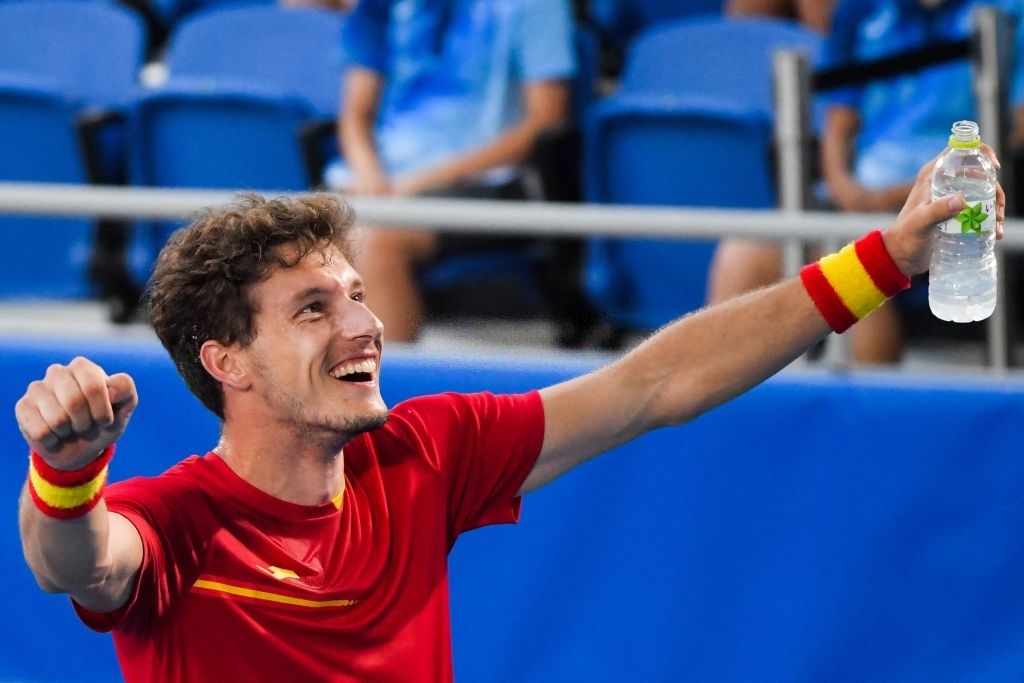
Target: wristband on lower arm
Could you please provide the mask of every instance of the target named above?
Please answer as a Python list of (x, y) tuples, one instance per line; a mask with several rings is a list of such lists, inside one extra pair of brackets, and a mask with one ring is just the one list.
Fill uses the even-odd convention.
[(900, 271), (886, 249), (880, 231), (876, 230), (840, 250), (804, 267), (800, 275), (804, 286), (822, 315), (834, 331), (841, 333), (884, 303), (888, 299), (909, 287), (910, 279)]
[(112, 457), (114, 448), (111, 444), (94, 460), (83, 468), (71, 471), (59, 470), (51, 466), (34, 451), (30, 453), (28, 484), (29, 493), (36, 507), (47, 516), (65, 520), (74, 519), (85, 515), (97, 505), (102, 496), (108, 473), (108, 464)]

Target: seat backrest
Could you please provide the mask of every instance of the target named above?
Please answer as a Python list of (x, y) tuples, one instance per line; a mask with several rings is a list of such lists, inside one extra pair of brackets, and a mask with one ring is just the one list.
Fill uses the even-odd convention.
[(623, 96), (603, 103), (596, 108), (587, 130), (587, 200), (602, 203), (748, 208), (767, 208), (775, 204), (774, 182), (771, 171), (771, 123), (759, 109), (706, 98), (652, 98)]
[(212, 7), (186, 16), (174, 29), (170, 37), (164, 59), (170, 79), (206, 80), (215, 86), (219, 81), (248, 82), (267, 91), (277, 91), (306, 99), (318, 116), (332, 118), (337, 114), (341, 72), (339, 39), (344, 13), (305, 7), (285, 7), (280, 5), (255, 3)]
[(80, 98), (85, 104), (120, 109), (133, 98), (145, 55), (147, 35), (144, 23), (137, 13), (117, 3), (98, 0), (7, 0), (0, 3), (0, 71), (45, 78), (56, 85), (66, 95)]
[[(310, 119), (308, 106), (298, 98), (255, 90), (245, 91), (236, 84), (229, 90), (210, 91), (199, 87), (184, 88), (179, 83), (142, 96), (133, 111), (130, 122), (130, 168), (133, 183), (146, 186), (169, 187), (224, 188), (267, 192), (308, 191), (311, 185), (310, 173), (300, 140), (303, 127)], [(133, 267), (147, 279), (158, 251), (172, 232), (185, 222), (143, 222), (137, 223), (133, 243)]]
[[(111, 127), (107, 138), (96, 140), (98, 157), (87, 159), (82, 115), (87, 108), (124, 111), (135, 96), (146, 49), (146, 28), (140, 16), (123, 5), (103, 0), (8, 0), (0, 3), (0, 179), (10, 181), (85, 183), (93, 179), (90, 168), (113, 168), (120, 157), (118, 129)], [(94, 293), (87, 276), (94, 238), (94, 221), (81, 217), (37, 216), (0, 216), (0, 231), (8, 247), (0, 258), (0, 296), (46, 298), (84, 297)]]
[[(626, 54), (620, 89), (591, 110), (585, 136), (585, 195), (590, 202), (729, 208), (769, 208), (777, 205), (772, 154), (773, 97), (772, 90), (774, 53), (782, 49), (800, 49), (816, 60), (823, 37), (798, 23), (779, 19), (699, 16), (658, 24), (638, 34)], [(584, 269), (588, 290), (598, 306), (614, 322), (633, 329), (650, 330), (704, 304), (707, 276), (714, 245), (714, 240), (682, 241), (635, 239), (595, 239), (591, 240)]]
[[(750, 208), (768, 208), (776, 203), (771, 161), (771, 123), (759, 110), (706, 100), (624, 97), (597, 106), (586, 136), (586, 185), (588, 200), (609, 203), (675, 206)], [(584, 270), (587, 289), (596, 305), (610, 321), (632, 330), (650, 331), (705, 303), (707, 277), (714, 246), (714, 240), (620, 239), (596, 238), (590, 241)]]
[(203, 90), (168, 87), (142, 97), (132, 115), (132, 178), (137, 184), (170, 187), (232, 188), (260, 190), (305, 191), (311, 185), (298, 140), (300, 129), (309, 116), (302, 100), (257, 91), (243, 92), (237, 88), (229, 92), (211, 93)]
[[(0, 181), (82, 183), (87, 181), (87, 175), (73, 124), (78, 110), (75, 102), (50, 89), (6, 83), (0, 77)], [(0, 235), (5, 246), (0, 252), (0, 299), (17, 298), (80, 298), (90, 293), (86, 276), (93, 230), (92, 220), (76, 217), (0, 215)]]
[(82, 183), (89, 181), (83, 157), (77, 153), (79, 144), (73, 123), (78, 113), (78, 101), (63, 95), (43, 81), (12, 79), (0, 72), (0, 181)]
[(773, 111), (772, 82), (774, 54), (780, 50), (802, 50), (814, 61), (818, 58), (824, 39), (822, 35), (794, 21), (760, 17), (702, 16), (658, 24), (638, 35), (630, 45), (623, 69), (620, 92), (624, 94), (640, 93), (677, 95), (693, 93), (760, 107), (769, 114)]

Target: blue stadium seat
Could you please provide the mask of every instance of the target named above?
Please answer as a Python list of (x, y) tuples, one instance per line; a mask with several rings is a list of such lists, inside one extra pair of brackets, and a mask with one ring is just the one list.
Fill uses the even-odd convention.
[[(345, 15), (327, 10), (239, 3), (198, 11), (181, 21), (171, 36), (163, 60), (169, 74), (166, 83), (145, 93), (133, 113), (133, 178), (138, 184), (230, 187), (239, 188), (307, 189), (319, 181), (321, 170), (307, 167), (321, 162), (325, 152), (312, 137), (314, 128), (324, 136), (335, 120), (341, 90), (337, 40)], [(279, 164), (268, 163), (269, 153), (262, 153), (259, 166), (250, 167), (260, 147), (289, 151)], [(208, 164), (202, 164), (202, 151), (210, 137), (221, 140)], [(262, 137), (245, 138), (242, 130), (254, 125)], [(160, 169), (165, 160), (177, 159), (173, 169)], [(305, 154), (307, 164), (293, 162)], [(173, 121), (173, 127), (165, 130), (160, 127)], [(232, 128), (228, 110), (236, 117)], [(246, 116), (257, 117), (250, 125)], [(180, 127), (189, 120), (187, 132)], [(281, 125), (268, 128), (272, 120)], [(327, 144), (335, 145), (330, 135)]]
[(179, 23), (170, 37), (164, 58), (171, 80), (186, 79), (205, 82), (211, 90), (228, 86), (232, 83), (250, 83), (269, 92), (276, 91), (306, 100), (316, 116), (332, 119), (336, 116), (339, 101), (340, 79), (340, 47), (338, 43), (344, 13), (319, 9), (249, 2), (245, 3), (215, 3), (188, 16)]
[[(0, 180), (25, 182), (110, 183), (124, 178), (123, 114), (136, 91), (138, 75), (143, 63), (146, 39), (145, 26), (135, 12), (115, 3), (96, 0), (11, 0), (0, 4)], [(0, 230), (8, 246), (0, 257), (0, 296), (42, 298), (87, 297), (95, 292), (87, 276), (97, 224), (83, 218), (0, 216)]]
[(299, 141), (299, 134), (312, 115), (309, 109), (299, 98), (239, 85), (227, 90), (209, 91), (198, 85), (177, 84), (148, 94), (140, 99), (132, 115), (132, 176), (138, 184), (149, 186), (254, 189), (289, 191), (309, 190), (311, 181)]
[[(769, 208), (776, 205), (772, 153), (772, 54), (780, 47), (802, 49), (816, 55), (821, 37), (788, 20), (704, 17), (662, 24), (639, 35), (629, 51), (619, 92), (596, 105), (590, 115), (585, 138), (585, 182), (588, 201), (605, 203), (732, 208)], [(613, 323), (628, 330), (648, 331), (704, 304), (707, 273), (715, 242), (707, 240), (619, 239), (592, 238), (583, 270), (587, 288), (597, 308)]]
[[(171, 35), (164, 60), (169, 75), (165, 83), (141, 95), (131, 115), (131, 177), (135, 184), (149, 186), (227, 188), (239, 190), (307, 191), (318, 185), (328, 149), (335, 145), (333, 131), (340, 86), (340, 66), (335, 52), (344, 14), (324, 10), (259, 4), (239, 4), (198, 11), (182, 20)], [(180, 223), (138, 224), (135, 251), (148, 252), (146, 272), (164, 240)]]
[(701, 16), (660, 23), (638, 36), (628, 52), (622, 75), (620, 93), (676, 94), (695, 93), (757, 106), (769, 115), (773, 115), (772, 84), (773, 55), (780, 49), (802, 50), (815, 60), (822, 47), (823, 36), (795, 21), (762, 17)]
[(139, 72), (142, 64), (146, 39), (144, 25), (135, 12), (114, 2), (86, 0), (8, 0), (0, 4), (0, 71), (31, 77), (43, 77), (67, 96), (79, 98), (84, 104), (104, 108), (122, 108), (133, 100)]

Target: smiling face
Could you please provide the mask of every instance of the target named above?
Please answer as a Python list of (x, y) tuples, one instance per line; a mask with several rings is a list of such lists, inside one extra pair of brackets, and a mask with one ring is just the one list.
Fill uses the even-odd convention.
[(250, 294), (255, 310), (256, 336), (252, 343), (238, 351), (248, 369), (249, 390), (245, 404), (305, 439), (342, 442), (385, 423), (389, 414), (378, 387), (383, 327), (380, 321), (363, 303), (363, 283), (358, 274), (338, 249), (329, 245), (323, 255), (316, 249), (291, 268), (274, 267), (270, 277), (252, 287)]

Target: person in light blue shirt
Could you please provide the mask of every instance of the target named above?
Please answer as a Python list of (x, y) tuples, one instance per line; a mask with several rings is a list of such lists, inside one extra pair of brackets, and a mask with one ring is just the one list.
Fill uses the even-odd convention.
[[(854, 212), (896, 212), (903, 205), (920, 167), (946, 145), (954, 121), (978, 118), (969, 60), (960, 59), (822, 94), (826, 102), (820, 161), (828, 202), (838, 210)], [(998, 6), (1015, 25), (1014, 49), (1017, 56), (1010, 70), (1011, 146), (1019, 148), (1024, 138), (1024, 73), (1019, 65), (1024, 54), (1024, 28), (1021, 24), (1023, 0), (838, 0), (819, 68), (825, 69), (872, 61), (943, 42), (968, 38), (972, 32), (974, 11), (982, 4)], [(714, 302), (777, 280), (783, 275), (778, 245), (747, 240), (723, 240), (717, 250), (709, 284), (709, 299)], [(902, 357), (905, 333), (903, 308), (923, 307), (923, 279), (909, 292), (875, 312), (852, 332), (851, 355), (859, 363), (897, 363)]]
[[(329, 165), (324, 178), (329, 188), (365, 195), (436, 195), (487, 198), (522, 197), (520, 168), (541, 131), (565, 124), (570, 112), (571, 82), (576, 72), (572, 11), (565, 0), (361, 0), (346, 20), (342, 41), (344, 71), (339, 123), (340, 158)], [(423, 306), (416, 277), (417, 270), (440, 254), (466, 246), (469, 241), (422, 230), (367, 229), (359, 267), (368, 285), (368, 295), (393, 340), (415, 340), (421, 324)]]

